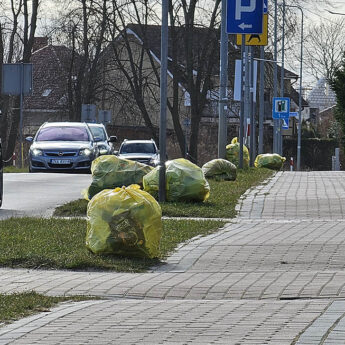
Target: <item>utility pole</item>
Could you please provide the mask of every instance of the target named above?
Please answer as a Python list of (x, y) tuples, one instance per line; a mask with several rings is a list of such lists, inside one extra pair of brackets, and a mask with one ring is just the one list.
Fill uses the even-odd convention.
[(226, 109), (228, 101), (227, 96), (227, 83), (228, 75), (227, 77), (228, 65), (228, 35), (226, 31), (226, 0), (222, 0), (221, 21), (220, 63), (220, 79), (219, 102), (219, 113), (218, 136), (218, 158), (224, 159), (226, 155), (227, 131), (227, 122)]
[(260, 46), (260, 80), (259, 101), (259, 142), (258, 153), (261, 154), (264, 152), (263, 133), (264, 125), (263, 127), (264, 117), (264, 93), (265, 71), (265, 55), (264, 46)]
[(160, 116), (159, 139), (160, 158), (159, 169), (159, 201), (164, 202), (166, 199), (166, 175), (165, 177), (166, 171), (165, 163), (166, 159), (166, 122), (167, 100), (167, 68), (168, 46), (168, 0), (162, 0), (162, 15), (161, 38), (161, 62), (160, 85)]
[(241, 100), (240, 121), (240, 126), (239, 135), (240, 149), (239, 164), (239, 168), (242, 169), (243, 167), (243, 148), (244, 128), (244, 114), (245, 110), (244, 101), (244, 97), (245, 91), (244, 93), (245, 75), (245, 36), (246, 35), (242, 34), (241, 55)]
[(251, 45), (249, 48), (250, 53), (249, 62), (249, 69), (250, 91), (250, 101), (249, 99), (250, 105), (249, 107), (250, 111), (250, 163), (251, 168), (254, 164), (254, 139), (255, 133), (254, 126), (255, 128), (254, 113), (254, 93), (253, 95), (254, 87), (253, 83), (254, 77), (254, 67), (253, 50)]
[[(278, 18), (278, 5), (277, 0), (275, 0), (275, 4), (274, 23), (274, 65), (273, 86), (273, 96), (277, 98), (277, 86), (278, 82), (277, 63), (277, 28), (278, 22), (277, 24)], [(277, 153), (278, 151), (277, 146), (278, 148), (277, 142), (278, 124), (280, 120), (273, 119), (274, 126), (273, 129), (273, 153)]]
[[(284, 81), (285, 73), (284, 69), (285, 51), (285, 0), (283, 0), (283, 17), (282, 22), (283, 20), (282, 29), (282, 54), (281, 73), (281, 86), (280, 97), (284, 97)], [(279, 120), (279, 154), (282, 155), (283, 153), (283, 145), (282, 126), (282, 120)]]

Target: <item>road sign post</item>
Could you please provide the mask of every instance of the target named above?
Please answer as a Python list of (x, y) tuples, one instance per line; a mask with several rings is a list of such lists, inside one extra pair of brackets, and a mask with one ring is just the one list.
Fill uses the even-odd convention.
[(16, 63), (12, 64), (2, 64), (2, 86), (1, 88), (2, 94), (15, 95), (19, 95), (20, 99), (19, 112), (20, 110), (19, 119), (19, 130), (20, 152), (20, 165), (23, 169), (24, 164), (23, 143), (23, 117), (24, 95), (28, 95), (32, 93), (33, 81), (33, 65), (30, 63)]
[[(250, 0), (246, 2), (242, 0), (227, 0), (227, 32), (229, 33), (242, 35), (242, 49), (245, 44), (245, 34), (263, 34), (263, 22), (264, 0)], [(250, 96), (249, 73), (249, 65), (248, 46), (241, 50), (245, 50), (244, 57), (242, 54), (242, 71), (245, 67), (244, 74), (245, 88), (241, 92), (243, 96), (241, 102), (240, 134), (240, 158), (239, 167), (243, 168), (243, 119), (249, 117), (250, 102), (249, 101)]]

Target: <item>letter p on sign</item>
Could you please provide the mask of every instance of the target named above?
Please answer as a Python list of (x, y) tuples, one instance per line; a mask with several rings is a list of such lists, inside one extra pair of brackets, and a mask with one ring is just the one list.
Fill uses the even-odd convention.
[(251, 4), (247, 5), (242, 5), (243, 0), (236, 0), (235, 19), (236, 20), (241, 20), (242, 14), (244, 12), (251, 13), (249, 12), (254, 12), (256, 8), (256, 1), (254, 0), (249, 0)]

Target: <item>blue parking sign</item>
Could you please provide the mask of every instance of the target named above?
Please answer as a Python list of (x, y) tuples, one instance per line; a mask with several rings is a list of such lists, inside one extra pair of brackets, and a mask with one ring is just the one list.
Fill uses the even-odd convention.
[(263, 22), (264, 0), (227, 0), (227, 33), (238, 34), (263, 34)]

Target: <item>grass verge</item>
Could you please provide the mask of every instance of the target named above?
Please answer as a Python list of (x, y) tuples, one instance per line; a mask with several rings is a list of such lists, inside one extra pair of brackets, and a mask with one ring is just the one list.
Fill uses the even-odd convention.
[(28, 173), (29, 171), (28, 167), (20, 168), (12, 166), (6, 166), (3, 168), (3, 172), (6, 173)]
[(248, 189), (261, 183), (273, 174), (272, 170), (261, 168), (250, 168), (246, 170), (238, 170), (237, 178), (236, 181), (223, 181), (209, 180), (210, 188), (211, 190), (209, 199), (203, 203), (185, 203), (175, 202), (177, 203), (167, 202), (161, 204), (163, 216), (186, 217), (194, 216), (192, 217), (218, 218), (232, 218), (236, 217), (236, 213), (235, 208), (241, 195), (245, 193)]
[[(18, 268), (74, 269), (87, 270), (111, 270), (123, 272), (142, 272), (159, 263), (159, 260), (130, 258), (125, 258), (109, 255), (95, 255), (88, 251), (85, 246), (86, 221), (82, 219), (74, 219), (70, 220), (62, 219), (13, 218), (0, 221), (0, 266)], [(180, 244), (198, 235), (205, 235), (217, 231), (225, 222), (213, 221), (164, 220), (161, 244), (160, 259), (164, 258)]]
[(26, 292), (24, 293), (20, 293), (8, 295), (0, 294), (0, 325), (9, 323), (19, 319), (25, 317), (41, 312), (47, 311), (58, 303), (66, 301), (79, 301), (89, 299), (86, 297), (53, 297), (45, 296), (38, 294), (34, 292)]
[[(195, 203), (167, 202), (161, 204), (163, 216), (186, 217), (225, 218), (232, 218), (236, 216), (235, 207), (241, 195), (248, 189), (261, 183), (272, 175), (274, 171), (264, 168), (252, 168), (245, 170), (238, 170), (237, 181), (221, 181), (209, 180), (211, 190), (210, 197), (205, 203)], [(58, 207), (55, 211), (54, 216), (86, 216), (87, 200), (80, 199)]]

